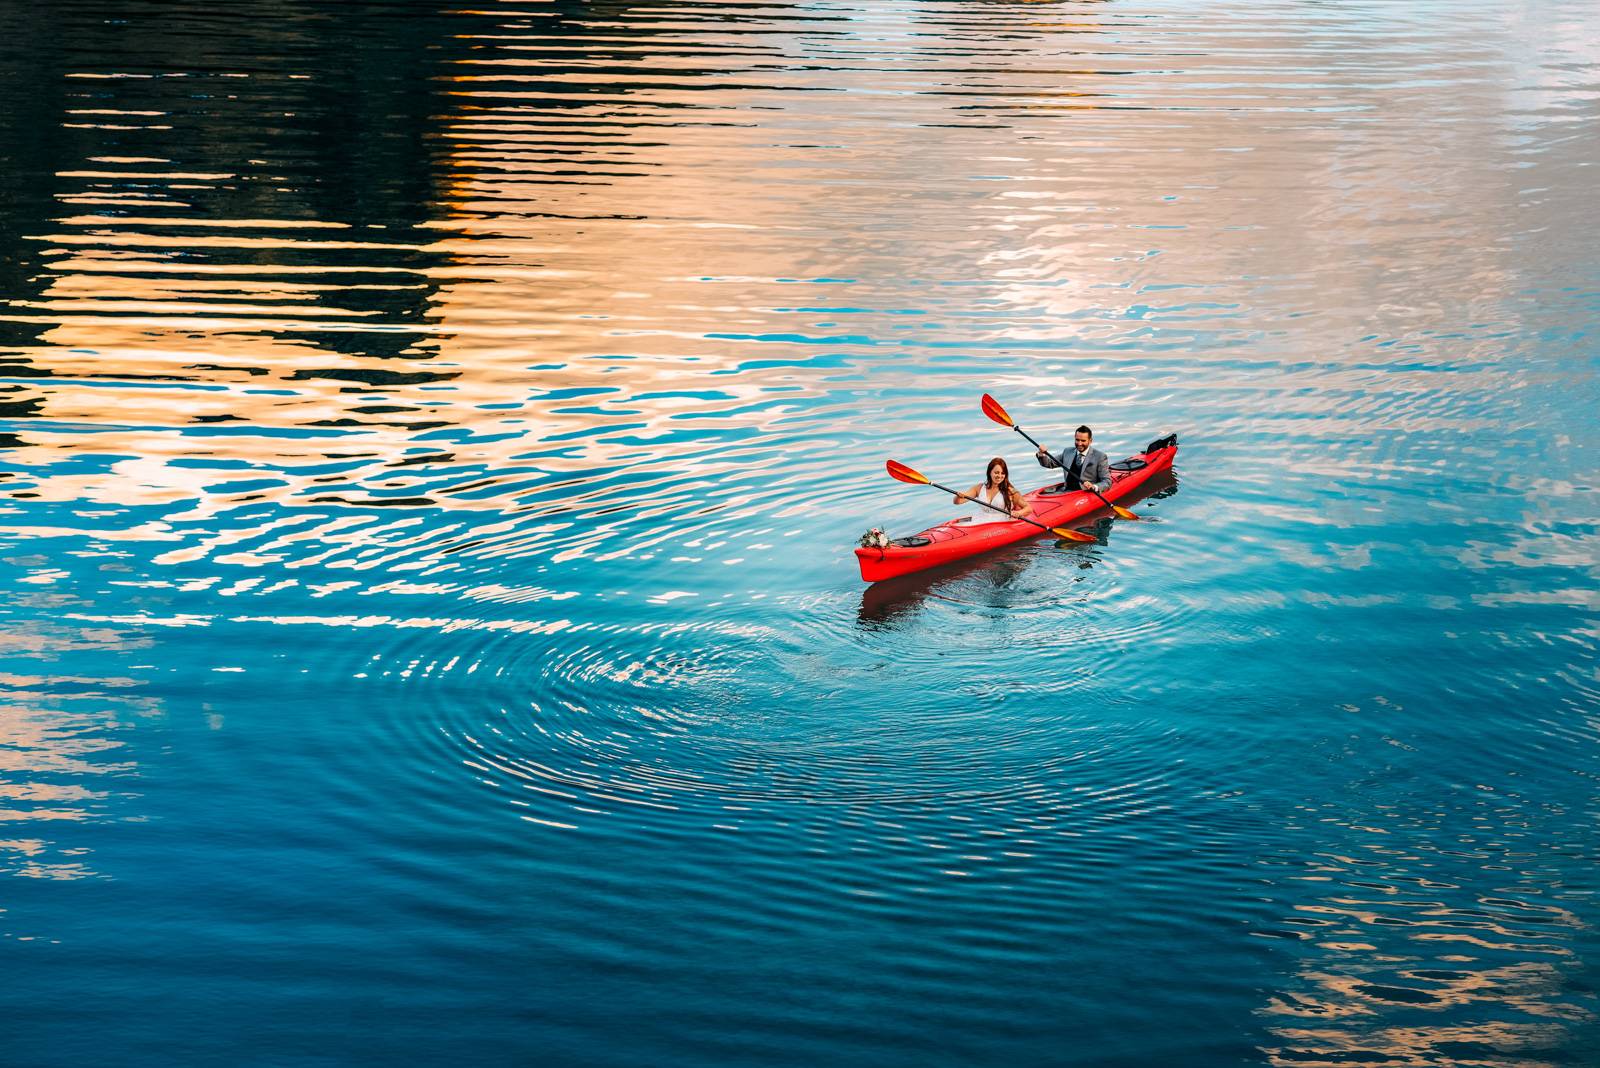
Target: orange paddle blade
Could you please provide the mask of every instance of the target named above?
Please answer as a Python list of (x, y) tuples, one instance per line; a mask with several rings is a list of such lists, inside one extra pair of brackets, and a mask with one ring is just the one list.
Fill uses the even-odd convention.
[(1015, 424), (1002, 405), (986, 392), (981, 399), (981, 406), (984, 414), (997, 423), (1012, 428)]
[(1094, 536), (1080, 531), (1062, 527), (1050, 528), (1052, 533), (1065, 540), (1080, 542), (1093, 542), (1097, 540)]
[(891, 477), (899, 481), (911, 484), (930, 484), (928, 479), (916, 470), (891, 459), (885, 463), (887, 472)]
[(1115, 515), (1125, 520), (1136, 520), (1139, 518), (1137, 514), (1126, 508), (1118, 505), (1112, 504), (1111, 509)]

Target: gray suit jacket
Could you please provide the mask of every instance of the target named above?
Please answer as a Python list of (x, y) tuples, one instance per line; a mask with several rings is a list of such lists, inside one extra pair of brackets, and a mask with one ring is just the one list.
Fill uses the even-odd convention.
[[(1105, 454), (1091, 445), (1084, 454), (1079, 480), (1090, 482), (1098, 492), (1103, 494), (1112, 486), (1108, 460)], [(1076, 446), (1070, 446), (1060, 453), (1038, 458), (1041, 467), (1069, 469), (1076, 456)], [(1073, 489), (1081, 489), (1075, 485)]]

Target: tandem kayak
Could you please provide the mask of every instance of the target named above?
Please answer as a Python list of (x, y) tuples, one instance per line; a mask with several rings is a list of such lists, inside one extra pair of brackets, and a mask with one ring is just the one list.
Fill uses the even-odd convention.
[[(855, 550), (863, 581), (871, 583), (924, 570), (1047, 533), (1034, 523), (1006, 520), (969, 524), (965, 518), (945, 522), (911, 536), (895, 539), (886, 547), (863, 547)], [(1172, 467), (1178, 446), (1176, 433), (1152, 441), (1143, 452), (1110, 464), (1112, 484), (1103, 496), (1112, 503), (1132, 494), (1151, 477)], [(1048, 527), (1065, 526), (1106, 507), (1099, 497), (1089, 492), (1064, 490), (1059, 482), (1025, 494), (1032, 507), (1031, 518)]]

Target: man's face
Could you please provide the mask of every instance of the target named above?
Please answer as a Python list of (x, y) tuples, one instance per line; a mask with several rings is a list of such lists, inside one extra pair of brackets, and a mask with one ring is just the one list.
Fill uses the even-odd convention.
[(1077, 451), (1081, 453), (1085, 452), (1090, 446), (1091, 439), (1090, 435), (1078, 431), (1075, 435), (1075, 443)]

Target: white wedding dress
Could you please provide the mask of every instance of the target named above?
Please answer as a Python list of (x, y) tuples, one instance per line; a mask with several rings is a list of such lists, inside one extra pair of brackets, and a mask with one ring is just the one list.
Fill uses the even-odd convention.
[[(961, 517), (953, 522), (964, 527), (971, 527), (996, 523), (1012, 522), (1011, 517), (985, 508), (979, 515)], [(980, 495), (989, 503), (999, 507), (1005, 507), (1003, 495), (986, 484)]]

